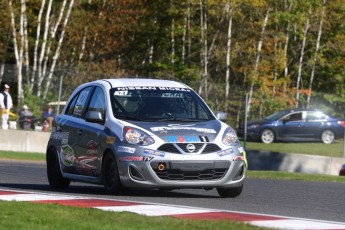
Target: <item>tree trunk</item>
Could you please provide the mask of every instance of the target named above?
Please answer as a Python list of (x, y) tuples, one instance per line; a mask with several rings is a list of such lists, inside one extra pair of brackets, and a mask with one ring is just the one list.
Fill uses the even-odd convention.
[(269, 7), (266, 12), (266, 14), (262, 28), (261, 34), (260, 37), (258, 44), (256, 61), (255, 62), (254, 70), (253, 74), (252, 81), (249, 94), (248, 101), (247, 114), (249, 115), (251, 104), (251, 102), (253, 94), (254, 86), (256, 79), (258, 70), (258, 66), (260, 61), (262, 45), (265, 31), (268, 20), (269, 14)]
[[(10, 11), (11, 21), (13, 39), (13, 43), (16, 62), (17, 72), (17, 106), (21, 105), (24, 99), (22, 87), (22, 75), (23, 59), (24, 39), (23, 22), (23, 18), (24, 17), (20, 16), (19, 31), (20, 43), (18, 48), (17, 35), (16, 29), (15, 18), (13, 8), (12, 0), (8, 0), (10, 1), (8, 2)], [(21, 5), (25, 4), (25, 0), (21, 0)], [(23, 7), (21, 7), (21, 14), (23, 14)]]
[(312, 68), (309, 85), (309, 91), (307, 99), (307, 108), (309, 108), (310, 104), (311, 97), (312, 93), (312, 87), (314, 79), (316, 63), (317, 61), (317, 57), (320, 46), (320, 43), (322, 32), (323, 23), (325, 11), (325, 5), (327, 1), (328, 0), (323, 0), (320, 22), (318, 33), (315, 50), (313, 62)]
[(39, 98), (41, 95), (41, 86), (44, 78), (43, 69), (43, 62), (45, 55), (47, 42), (49, 29), (50, 29), (50, 16), (52, 5), (53, 0), (49, 0), (45, 20), (44, 32), (40, 55), (38, 61), (38, 68), (37, 87), (37, 94), (36, 94)]
[(45, 6), (46, 0), (42, 0), (41, 6), (40, 9), (38, 16), (38, 21), (36, 35), (35, 45), (34, 49), (34, 53), (33, 68), (31, 77), (30, 82), (30, 89), (29, 87), (30, 93), (31, 93), (35, 84), (35, 81), (37, 73), (37, 69), (38, 53), (38, 49), (40, 37), (41, 31), (41, 24), (42, 16)]
[(304, 30), (303, 37), (301, 52), (299, 62), (298, 72), (296, 86), (296, 106), (294, 107), (298, 108), (299, 106), (299, 98), (300, 94), (299, 92), (300, 88), (301, 76), (302, 69), (304, 56), (304, 52), (306, 43), (307, 33), (310, 27), (310, 22), (309, 17), (311, 9), (310, 8), (309, 13)]
[[(176, 20), (172, 19), (171, 26), (171, 59), (172, 69), (173, 69), (175, 61), (175, 21)], [(171, 0), (171, 7), (173, 7), (173, 0)]]
[(229, 87), (230, 88), (229, 84), (230, 80), (230, 64), (231, 58), (230, 60), (231, 54), (231, 50), (232, 32), (232, 15), (233, 9), (230, 2), (228, 3), (229, 17), (228, 31), (227, 38), (227, 43), (226, 62), (226, 76), (225, 83), (226, 81), (225, 92), (225, 99), (224, 103), (225, 107), (225, 111), (229, 110), (228, 109)]
[(58, 58), (59, 58), (61, 46), (63, 41), (67, 25), (69, 21), (70, 15), (74, 4), (74, 0), (71, 0), (69, 6), (65, 19), (63, 24), (61, 33), (59, 41), (53, 58), (53, 62), (50, 68), (49, 74), (47, 79), (44, 93), (43, 98), (45, 99), (47, 95), (50, 85)]
[(201, 47), (200, 58), (200, 73), (201, 77), (200, 82), (199, 89), (198, 91), (199, 95), (203, 95), (205, 84), (205, 70), (206, 66), (205, 59), (205, 54), (206, 52), (204, 44), (205, 36), (205, 31), (204, 22), (205, 18), (204, 11), (204, 4), (203, 0), (200, 0), (199, 5), (200, 3), (200, 28), (201, 32), (200, 43)]

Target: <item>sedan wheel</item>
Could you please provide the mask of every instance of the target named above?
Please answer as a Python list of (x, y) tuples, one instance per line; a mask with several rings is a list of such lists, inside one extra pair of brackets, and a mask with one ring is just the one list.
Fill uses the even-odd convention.
[(120, 181), (119, 176), (118, 170), (115, 157), (113, 153), (109, 152), (105, 156), (103, 164), (103, 177), (104, 185), (105, 189), (108, 194), (118, 194), (122, 192), (123, 188)]
[(264, 143), (269, 144), (273, 142), (275, 138), (275, 135), (273, 131), (269, 129), (265, 129), (261, 134), (261, 141)]
[(59, 162), (58, 155), (55, 149), (54, 148), (50, 148), (47, 153), (46, 157), (47, 167), (47, 173), (49, 185), (53, 188), (65, 188), (69, 187), (70, 181), (70, 180), (63, 178), (61, 173), (60, 168)]
[(323, 132), (321, 136), (321, 140), (322, 138), (323, 143), (328, 144), (332, 143), (334, 141), (335, 137), (334, 133), (330, 130), (327, 130), (323, 131)]

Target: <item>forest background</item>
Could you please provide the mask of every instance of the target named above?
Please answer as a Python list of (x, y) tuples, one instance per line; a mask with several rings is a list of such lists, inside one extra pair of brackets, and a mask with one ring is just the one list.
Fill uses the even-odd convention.
[[(236, 127), (247, 112), (250, 119), (259, 119), (281, 109), (292, 108), (316, 108), (321, 109), (332, 115), (344, 118), (345, 100), (345, 67), (344, 63), (345, 51), (345, 1), (339, 0), (148, 0), (0, 0), (0, 81), (11, 84), (11, 91), (17, 110), (25, 103), (38, 115), (42, 108), (50, 101), (57, 101), (59, 94), (62, 100), (66, 100), (74, 88), (81, 83), (101, 78), (141, 77), (179, 80), (191, 86), (198, 92), (214, 111), (224, 111), (229, 114), (228, 123)], [(245, 112), (246, 97), (248, 106)]]

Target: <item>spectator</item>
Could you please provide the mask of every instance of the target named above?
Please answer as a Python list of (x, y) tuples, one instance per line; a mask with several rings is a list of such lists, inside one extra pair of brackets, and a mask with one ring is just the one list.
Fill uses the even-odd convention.
[(22, 109), (19, 114), (19, 124), (20, 128), (25, 129), (34, 129), (36, 119), (35, 118), (33, 115), (33, 114), (29, 109), (27, 105), (24, 105)]
[(53, 128), (52, 127), (53, 122), (55, 117), (55, 112), (51, 106), (49, 106), (47, 110), (43, 111), (42, 115), (41, 116), (43, 122), (46, 121), (49, 123), (49, 129)]
[(2, 121), (2, 129), (8, 129), (8, 124), (9, 114), (11, 109), (13, 105), (13, 103), (10, 93), (9, 95), (9, 90), (10, 86), (8, 84), (4, 84), (1, 92), (0, 93), (0, 109)]

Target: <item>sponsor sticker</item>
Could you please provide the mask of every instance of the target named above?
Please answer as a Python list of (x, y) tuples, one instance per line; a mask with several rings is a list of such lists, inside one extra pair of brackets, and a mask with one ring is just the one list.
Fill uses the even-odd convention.
[(141, 156), (127, 156), (125, 157), (121, 157), (120, 156), (119, 161), (143, 161), (143, 157)]
[(117, 152), (124, 152), (133, 154), (134, 153), (136, 149), (134, 148), (123, 146), (119, 146), (117, 150), (119, 151)]
[(143, 159), (143, 161), (150, 161), (155, 157), (148, 156), (144, 156)]
[(188, 142), (186, 143), (195, 142), (199, 142), (199, 137), (195, 136), (167, 136), (166, 139), (167, 137), (167, 142), (170, 143), (177, 143), (177, 142), (181, 143)]
[(190, 90), (185, 88), (173, 87), (164, 87), (146, 86), (130, 86), (126, 87), (117, 87), (116, 90), (119, 91), (137, 90), (159, 90), (166, 91), (164, 90), (175, 91), (179, 91), (190, 92)]
[(155, 132), (170, 131), (181, 131), (185, 130), (190, 131), (195, 131), (203, 133), (215, 133), (217, 132), (213, 129), (203, 128), (197, 127), (179, 126), (162, 126), (158, 127), (150, 127), (151, 131)]
[(164, 157), (165, 155), (165, 153), (164, 152), (150, 149), (144, 149), (144, 154), (147, 154), (157, 156)]
[(75, 158), (73, 150), (69, 145), (63, 145), (61, 148), (62, 163), (66, 166), (72, 166), (74, 162)]
[(229, 149), (223, 150), (216, 153), (220, 156), (220, 157), (231, 154), (235, 153), (233, 152), (235, 151), (231, 148)]
[(63, 145), (68, 144), (69, 134), (69, 132), (53, 132), (51, 135), (51, 139), (60, 140), (61, 140), (61, 144)]

